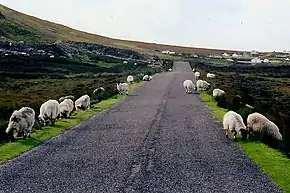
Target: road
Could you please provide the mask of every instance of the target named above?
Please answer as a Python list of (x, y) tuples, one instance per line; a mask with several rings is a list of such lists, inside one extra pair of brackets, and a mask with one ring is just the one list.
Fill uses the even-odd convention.
[(172, 72), (160, 74), (154, 77), (152, 81), (145, 83), (124, 100), (114, 105), (109, 109), (83, 122), (77, 126), (57, 137), (47, 141), (37, 148), (18, 157), (8, 162), (0, 168), (0, 192), (78, 192), (82, 193), (89, 192), (106, 193), (129, 192), (158, 192), (171, 193), (200, 192), (204, 193), (217, 192), (242, 193), (249, 192), (280, 192), (271, 180), (264, 174), (257, 167), (242, 151), (237, 144), (227, 139), (219, 124), (212, 116), (210, 110), (205, 107), (198, 94), (185, 95), (182, 84), (185, 79), (193, 79), (193, 74), (188, 63), (176, 62)]

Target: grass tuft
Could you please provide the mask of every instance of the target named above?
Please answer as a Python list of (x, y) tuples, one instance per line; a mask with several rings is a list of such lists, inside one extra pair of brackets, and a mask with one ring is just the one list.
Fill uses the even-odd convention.
[[(273, 149), (266, 145), (262, 143), (249, 141), (237, 140), (243, 150), (265, 173), (269, 175), (276, 184), (286, 193), (290, 193), (290, 161), (287, 157), (277, 150)], [(217, 117), (220, 122), (222, 122), (223, 117), (227, 110), (222, 108), (218, 107), (212, 96), (204, 92), (203, 91), (200, 95), (201, 98), (213, 112), (213, 114)]]

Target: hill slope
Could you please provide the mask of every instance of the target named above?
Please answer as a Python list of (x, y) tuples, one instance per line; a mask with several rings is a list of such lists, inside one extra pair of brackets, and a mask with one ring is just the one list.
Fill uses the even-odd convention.
[(0, 35), (3, 39), (7, 38), (11, 40), (18, 41), (22, 40), (27, 42), (44, 43), (52, 43), (57, 41), (66, 40), (81, 42), (96, 43), (101, 44), (108, 45), (121, 48), (127, 48), (137, 50), (164, 50), (169, 49), (178, 52), (193, 52), (203, 54), (210, 54), (227, 52), (231, 53), (234, 51), (224, 50), (218, 50), (201, 48), (183, 47), (179, 46), (165, 45), (152, 43), (148, 43), (115, 39), (93, 34), (88, 33), (77, 30), (58, 24), (27, 15), (11, 9), (0, 4), (0, 11), (5, 18), (0, 19)]

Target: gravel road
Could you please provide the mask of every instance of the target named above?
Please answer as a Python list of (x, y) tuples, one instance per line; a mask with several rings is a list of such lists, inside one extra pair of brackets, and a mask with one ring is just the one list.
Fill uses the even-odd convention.
[(83, 122), (72, 129), (57, 137), (47, 141), (40, 146), (8, 162), (0, 168), (0, 192), (53, 192), (77, 192), (81, 193), (90, 192), (100, 193), (135, 192), (161, 192), (168, 193), (199, 192), (206, 193), (215, 192), (244, 193), (269, 192), (281, 192), (267, 176), (261, 172), (257, 166), (242, 152), (238, 145), (226, 138), (220, 124), (216, 121), (200, 99), (198, 94), (185, 95), (182, 84), (185, 79), (193, 79), (193, 74), (188, 63), (176, 62), (172, 72), (160, 74), (154, 77), (152, 81), (145, 83), (124, 100), (114, 105), (109, 109)]

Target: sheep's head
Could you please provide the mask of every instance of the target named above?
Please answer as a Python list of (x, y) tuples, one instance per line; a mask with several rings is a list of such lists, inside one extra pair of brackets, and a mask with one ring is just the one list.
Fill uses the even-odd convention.
[(45, 119), (43, 116), (39, 115), (38, 118), (38, 120), (41, 126), (46, 126), (49, 122), (49, 120)]
[(60, 118), (67, 118), (68, 116), (68, 111), (66, 110), (64, 110), (60, 112)]
[(247, 128), (241, 128), (239, 131), (240, 135), (241, 135), (243, 140), (247, 139), (248, 132)]

